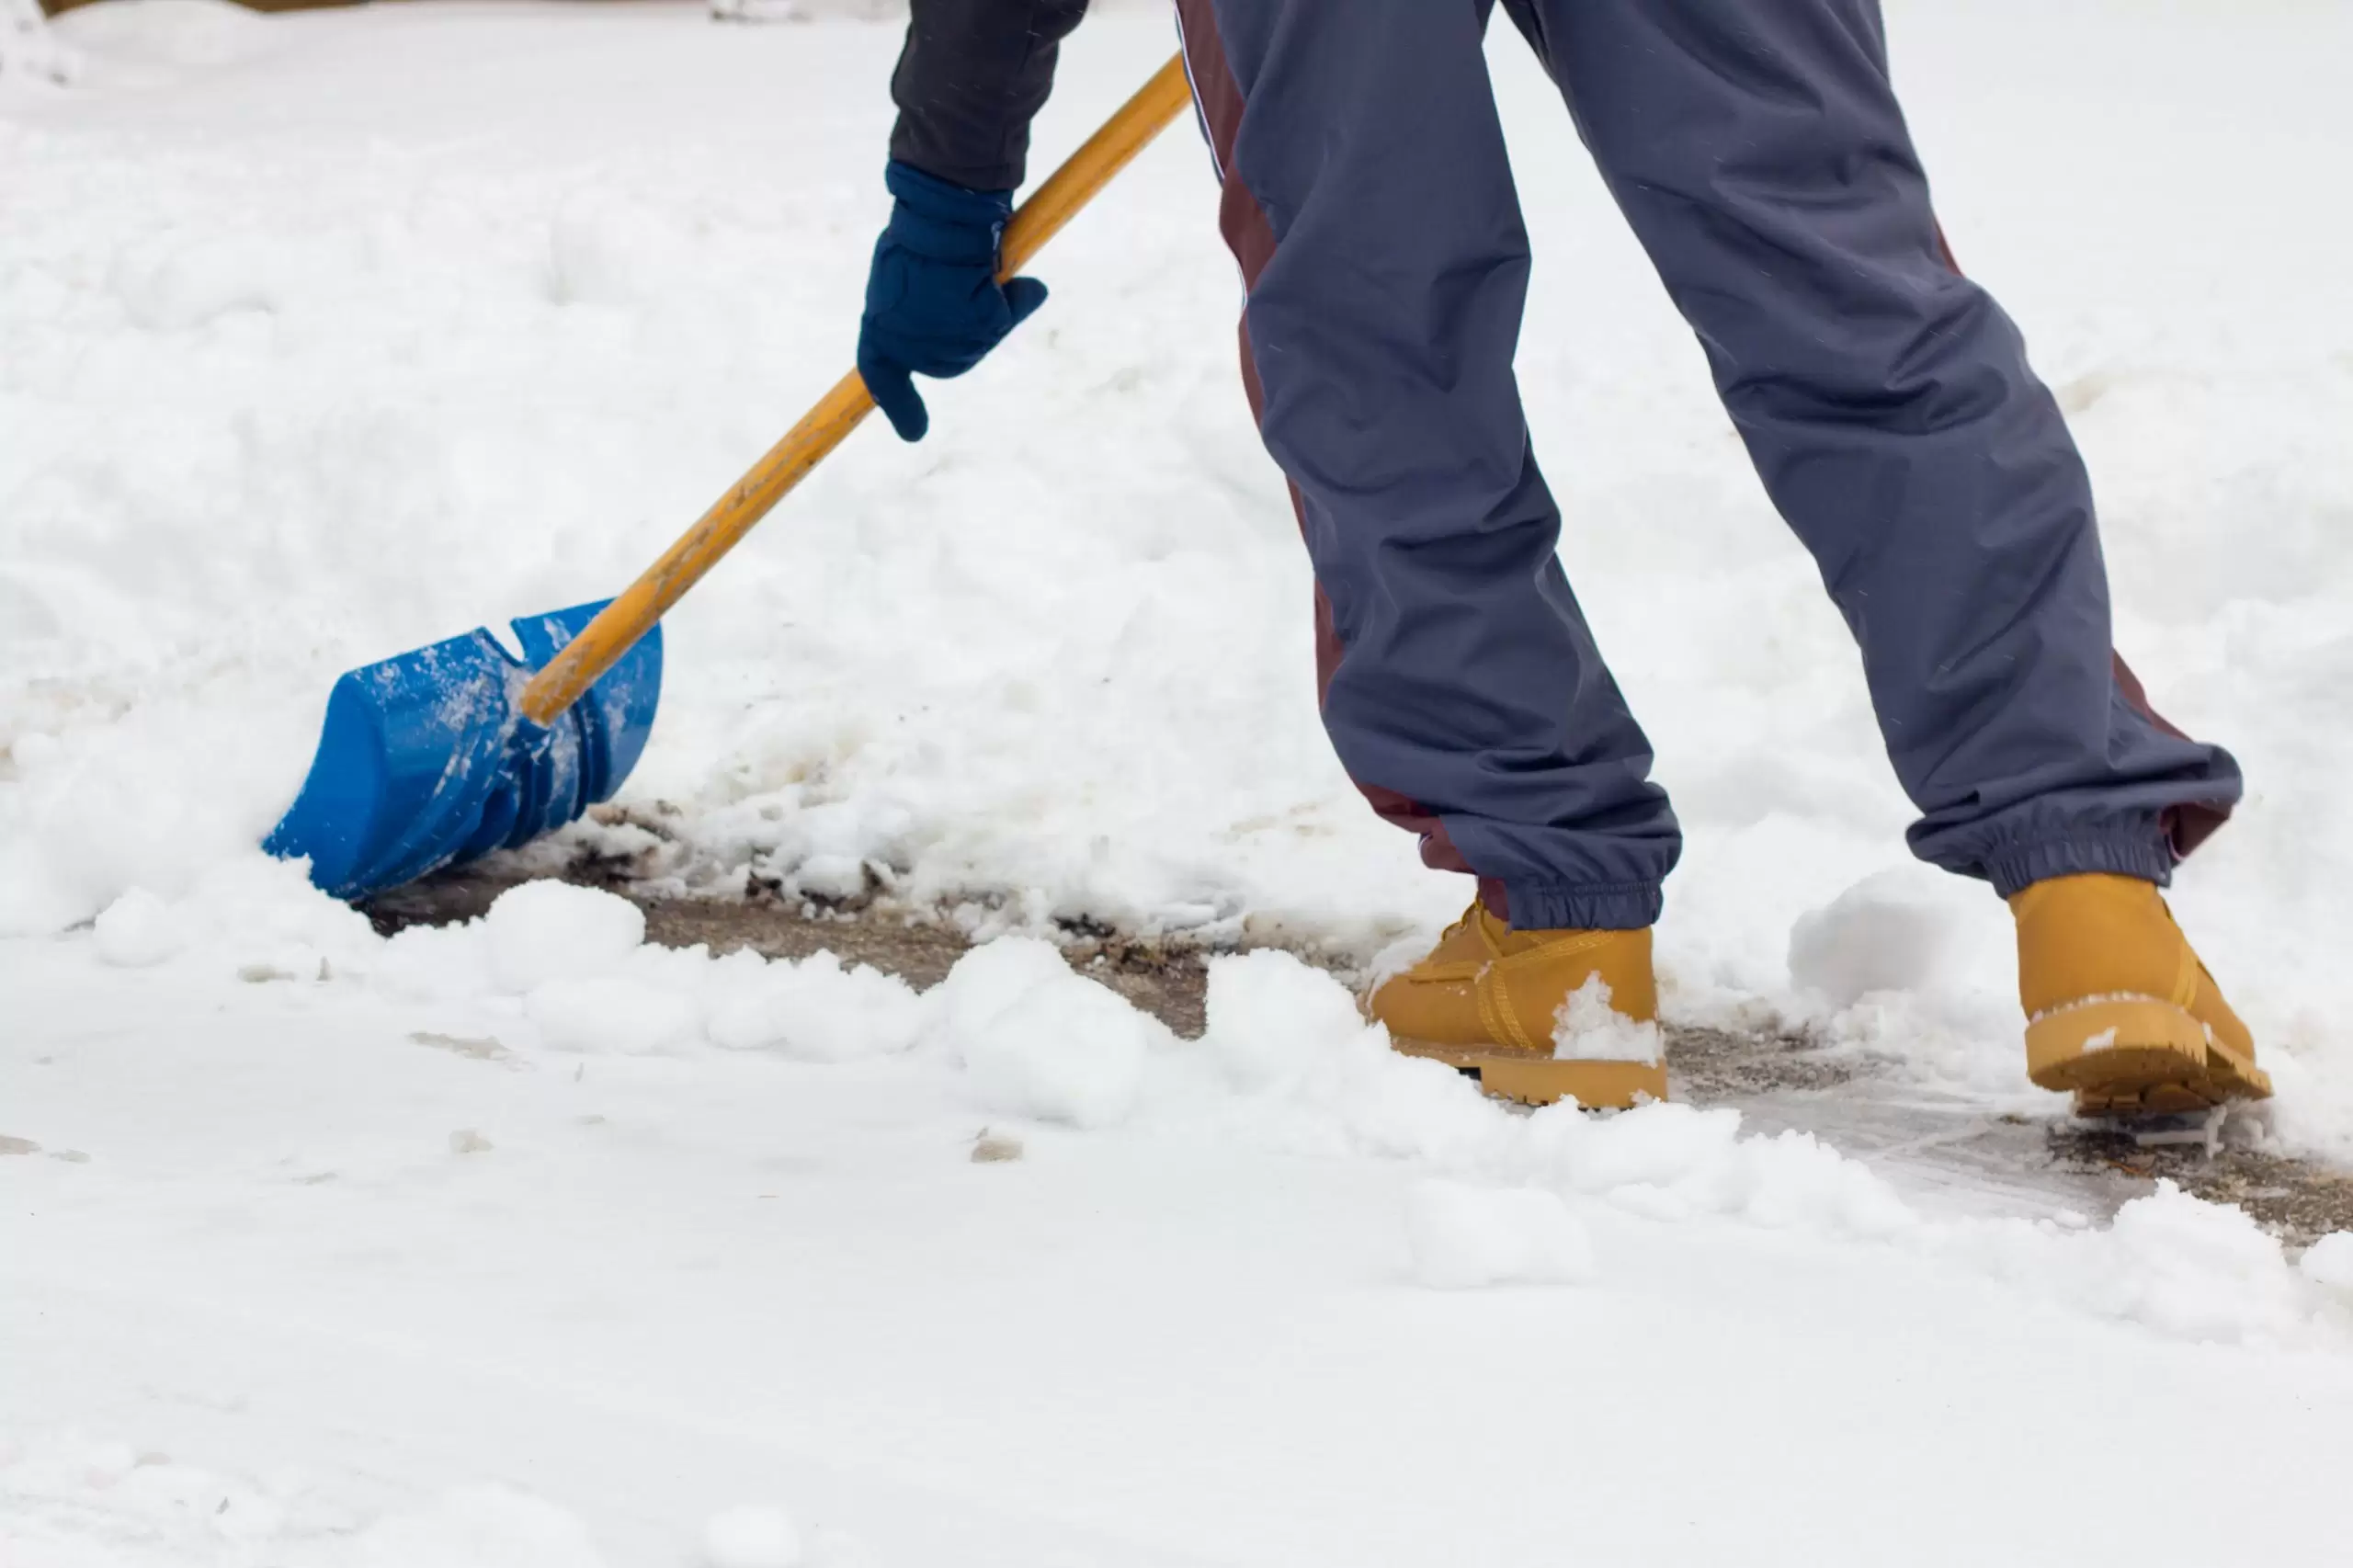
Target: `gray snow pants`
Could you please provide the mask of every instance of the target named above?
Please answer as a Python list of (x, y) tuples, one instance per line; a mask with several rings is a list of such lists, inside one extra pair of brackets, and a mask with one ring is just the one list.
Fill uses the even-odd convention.
[[(2086, 470), (2010, 320), (1951, 264), (1890, 80), (1877, 0), (1503, 0), (1562, 89), (1583, 141), (1710, 359), (1722, 398), (1779, 510), (1809, 549), (1857, 640), (1890, 758), (1921, 815), (1909, 838), (1920, 857), (2008, 892), (2057, 873), (2106, 870), (2160, 882), (2240, 796), (2234, 760), (2165, 725), (2111, 651), (2107, 582)], [(1482, 51), (1491, 0), (1176, 0), (1196, 98), (1223, 186), (1220, 222), (1245, 276), (1243, 372), (1267, 447), (1290, 481), (1315, 574), (1324, 716), (1341, 761), (1381, 812), (1420, 833), (1428, 863), (1477, 874), (1489, 905), (1521, 927), (1631, 927), (1653, 922), (1681, 838), (1643, 735), (1601, 657), (1555, 555), (1560, 515), (1534, 460), (1513, 368), (1530, 256)]]

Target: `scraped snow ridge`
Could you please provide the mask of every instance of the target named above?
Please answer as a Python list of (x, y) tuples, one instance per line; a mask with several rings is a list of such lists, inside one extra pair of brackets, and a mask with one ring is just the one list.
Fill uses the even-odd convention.
[(1419, 1271), (1439, 1284), (1582, 1277), (1546, 1203), (1592, 1201), (1654, 1223), (1712, 1220), (1946, 1257), (2078, 1309), (2192, 1339), (2290, 1341), (2325, 1332), (2329, 1252), (2300, 1272), (2247, 1216), (2167, 1190), (2126, 1206), (2111, 1229), (2080, 1231), (2045, 1221), (1944, 1220), (1920, 1214), (1882, 1177), (1807, 1133), (1744, 1134), (1738, 1111), (1665, 1103), (1598, 1119), (1564, 1105), (1518, 1115), (1489, 1100), (1452, 1068), (1394, 1052), (1334, 978), (1279, 950), (1211, 959), (1204, 1038), (1186, 1042), (1108, 988), (1074, 971), (1051, 944), (1011, 936), (975, 948), (930, 992), (826, 953), (795, 961), (645, 944), (642, 914), (616, 893), (546, 881), (509, 889), (479, 921), (378, 938), (359, 917), (315, 897), (292, 869), (256, 858), (237, 876), (216, 876), (214, 898), (236, 918), (210, 918), (203, 897), (174, 904), (135, 889), (104, 917), (119, 934), (92, 937), (105, 954), (134, 926), (154, 969), (369, 990), (435, 1006), (509, 1051), (618, 1056), (756, 1051), (813, 1062), (904, 1060), (910, 1073), (947, 1072), (976, 1112), (1078, 1130), (1188, 1130), (1273, 1151), (1408, 1161), (1444, 1179), (1415, 1200), (1412, 1228)]

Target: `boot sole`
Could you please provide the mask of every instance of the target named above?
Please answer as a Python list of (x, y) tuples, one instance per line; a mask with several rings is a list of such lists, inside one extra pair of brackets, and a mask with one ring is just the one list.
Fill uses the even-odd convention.
[(2192, 1114), (2232, 1100), (2269, 1097), (2271, 1080), (2249, 1059), (2211, 1039), (2202, 1024), (2183, 1007), (2152, 998), (2124, 998), (2080, 1004), (2032, 1019), (2026, 1031), (2029, 1075), (2040, 1087), (2075, 1093), (2076, 1115), (2090, 1117), (2129, 1117)]
[(1476, 1078), (1485, 1094), (1537, 1107), (1572, 1098), (1583, 1109), (1627, 1109), (1647, 1099), (1662, 1101), (1668, 1099), (1666, 1074), (1663, 1064), (1606, 1060), (1562, 1060), (1407, 1039), (1393, 1039), (1392, 1047), (1401, 1053), (1442, 1062)]

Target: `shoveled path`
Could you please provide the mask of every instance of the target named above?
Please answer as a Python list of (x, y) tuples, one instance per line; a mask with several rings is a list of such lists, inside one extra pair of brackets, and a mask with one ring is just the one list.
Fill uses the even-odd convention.
[[(1824, 1050), (1802, 1038), (1669, 1028), (1667, 1043), (1674, 1094), (1695, 1103), (1736, 1106), (1756, 1131), (1807, 1130), (1904, 1184), (1972, 1207), (2027, 1211), (2071, 1209), (2103, 1216), (2166, 1178), (2208, 1200), (2239, 1205), (2293, 1246), (2353, 1225), (2353, 1173), (2239, 1147), (2144, 1146), (2130, 1134), (2080, 1122), (2004, 1116), (1872, 1073), (1870, 1062)], [(953, 926), (868, 910), (826, 910), (764, 896), (728, 900), (661, 895), (582, 865), (565, 878), (626, 895), (646, 913), (648, 939), (671, 948), (702, 944), (717, 954), (745, 948), (768, 957), (798, 959), (824, 950), (926, 987), (939, 981), (972, 944)], [(1064, 932), (1063, 946), (1072, 964), (1189, 1038), (1203, 1029), (1208, 952), (1197, 945), (1098, 931)], [(361, 905), (381, 932), (482, 915), (499, 893), (531, 874), (493, 865), (431, 876)]]

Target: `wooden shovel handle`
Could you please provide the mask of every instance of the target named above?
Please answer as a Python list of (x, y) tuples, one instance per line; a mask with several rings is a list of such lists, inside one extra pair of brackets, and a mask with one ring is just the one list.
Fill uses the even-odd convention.
[[(715, 505), (534, 676), (523, 689), (519, 708), (531, 722), (544, 726), (572, 705), (871, 412), (875, 403), (856, 370), (845, 377)], [(1017, 210), (1001, 237), (1000, 278), (1009, 278), (1183, 110), (1190, 97), (1181, 57), (1173, 58)]]

